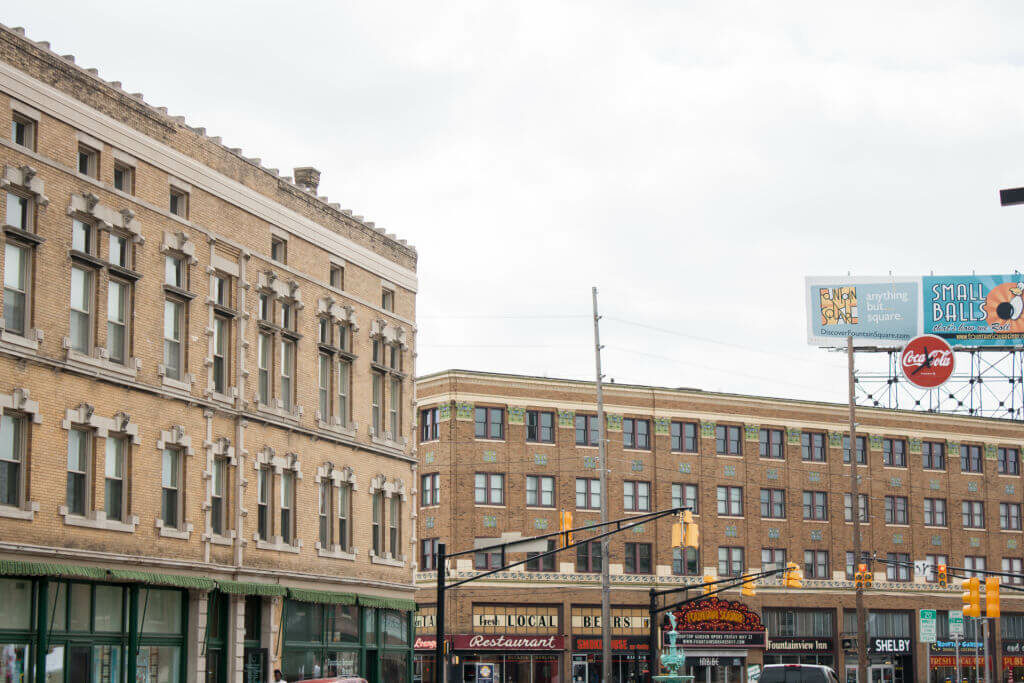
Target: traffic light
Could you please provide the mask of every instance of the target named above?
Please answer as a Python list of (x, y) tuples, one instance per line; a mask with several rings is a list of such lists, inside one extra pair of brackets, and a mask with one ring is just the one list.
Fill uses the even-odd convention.
[(937, 583), (940, 588), (946, 588), (948, 585), (948, 579), (947, 564), (939, 564), (936, 568), (936, 577)]
[(752, 576), (748, 576), (742, 585), (741, 594), (745, 596), (752, 597), (756, 595), (756, 581)]
[(710, 584), (715, 581), (715, 577), (711, 575), (704, 575), (703, 578), (704, 584), (703, 588), (703, 592), (705, 595), (710, 594), (714, 587)]
[(869, 568), (867, 564), (862, 564), (863, 577), (865, 590), (872, 588), (873, 584), (873, 578), (874, 574)]
[(671, 533), (671, 547), (676, 548), (682, 548), (683, 539), (682, 522), (676, 522), (672, 524)]
[(682, 526), (682, 547), (687, 547), (696, 549), (699, 545), (699, 529), (698, 525), (693, 519), (693, 513), (689, 510), (683, 511)]
[(802, 588), (803, 574), (802, 570), (799, 569), (799, 565), (795, 562), (788, 562), (784, 577), (784, 586), (788, 588)]
[(987, 577), (985, 580), (985, 595), (986, 617), (991, 618), (998, 618), (1000, 615), (1000, 586), (998, 577)]
[(963, 615), (977, 618), (981, 616), (980, 597), (980, 580), (977, 578), (964, 579), (962, 586), (964, 590), (962, 595), (963, 609)]
[[(572, 511), (566, 510), (562, 510), (560, 514), (560, 524), (559, 531), (567, 531), (573, 528), (573, 516)], [(565, 541), (565, 547), (573, 544), (573, 535), (571, 532), (564, 535)]]
[(868, 564), (862, 563), (857, 566), (857, 570), (855, 573), (855, 582), (856, 588), (864, 590), (871, 588), (873, 581), (873, 574), (868, 569)]

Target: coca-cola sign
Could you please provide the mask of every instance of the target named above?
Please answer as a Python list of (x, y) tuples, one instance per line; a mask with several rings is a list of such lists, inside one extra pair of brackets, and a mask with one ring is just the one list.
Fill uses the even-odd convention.
[(902, 350), (900, 357), (900, 366), (907, 380), (918, 387), (931, 389), (940, 386), (950, 378), (954, 369), (954, 356), (951, 346), (943, 339), (934, 335), (921, 335), (910, 340)]

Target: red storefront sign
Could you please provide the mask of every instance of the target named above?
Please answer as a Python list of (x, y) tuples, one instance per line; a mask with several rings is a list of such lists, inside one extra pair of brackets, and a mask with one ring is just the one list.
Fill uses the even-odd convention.
[(1010, 667), (1024, 667), (1024, 655), (1003, 655), (1002, 659), (1003, 667), (1004, 669)]
[[(611, 637), (611, 650), (617, 652), (644, 651), (649, 651), (649, 639), (635, 636), (628, 636), (624, 637)], [(599, 636), (576, 636), (573, 640), (573, 648), (575, 652), (588, 651), (602, 651), (602, 638)]]
[[(508, 635), (490, 634), (459, 634), (446, 636), (447, 640), (452, 643), (452, 650), (491, 651), (499, 650), (508, 651), (545, 651), (564, 650), (564, 636), (528, 635), (512, 634)], [(414, 650), (436, 650), (436, 636), (417, 636), (414, 643)]]
[[(930, 667), (934, 668), (939, 667), (956, 667), (956, 659), (955, 655), (936, 655), (932, 654), (929, 659)], [(978, 656), (961, 654), (960, 659), (960, 665), (963, 667), (972, 667), (979, 666), (983, 661), (983, 656)], [(1005, 667), (1006, 657), (1004, 657), (1004, 665)]]
[(437, 641), (436, 636), (416, 636), (414, 643), (414, 650), (428, 650), (432, 651), (436, 649)]

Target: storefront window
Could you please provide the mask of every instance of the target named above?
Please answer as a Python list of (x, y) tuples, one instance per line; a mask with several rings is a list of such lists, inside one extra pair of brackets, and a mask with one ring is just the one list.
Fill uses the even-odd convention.
[(0, 681), (18, 683), (27, 682), (28, 669), (30, 658), (30, 648), (28, 644), (5, 643), (0, 642)]
[(363, 622), (364, 642), (368, 645), (376, 645), (376, 632), (377, 614), (376, 610), (370, 609), (364, 609), (363, 612), (364, 617)]
[(92, 586), (88, 584), (74, 583), (68, 585), (68, 593), (72, 608), (69, 613), (68, 630), (73, 632), (90, 631), (90, 626), (91, 600)]
[(385, 652), (381, 659), (382, 681), (401, 681), (407, 679), (408, 657), (408, 652)]
[(383, 612), (384, 642), (385, 647), (404, 647), (408, 645), (409, 627), (409, 621), (407, 613), (391, 610)]
[(339, 605), (334, 607), (328, 622), (328, 640), (333, 643), (350, 643), (357, 644), (359, 640), (359, 609), (356, 605), (347, 606)]
[(326, 668), (325, 675), (351, 676), (355, 676), (359, 675), (359, 651), (338, 651), (327, 653), (327, 659), (325, 665)]
[(140, 592), (138, 602), (138, 617), (142, 633), (151, 634), (177, 634), (181, 632), (182, 626), (182, 591), (174, 590), (142, 588)]
[(139, 683), (176, 683), (181, 680), (180, 671), (181, 652), (179, 647), (173, 646), (140, 646), (136, 664), (136, 676), (135, 680)]
[(32, 581), (27, 579), (0, 579), (0, 605), (4, 605), (4, 629), (29, 629), (31, 621), (32, 591)]
[(92, 648), (92, 683), (119, 683), (121, 679), (121, 674), (123, 651), (120, 646), (102, 645), (97, 645)]
[(121, 632), (123, 619), (123, 597), (124, 589), (119, 586), (101, 586), (95, 586), (95, 607), (94, 630), (104, 632)]
[(66, 627), (68, 586), (64, 583), (50, 583), (48, 587), (48, 601), (50, 613), (48, 619), (51, 631), (65, 631)]

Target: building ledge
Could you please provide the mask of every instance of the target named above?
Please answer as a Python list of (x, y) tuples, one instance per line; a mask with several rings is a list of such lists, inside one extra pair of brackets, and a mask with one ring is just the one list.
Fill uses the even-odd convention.
[(34, 515), (39, 509), (39, 503), (34, 501), (28, 501), (23, 507), (19, 507), (0, 505), (0, 518), (17, 519), (31, 521), (34, 519)]
[(285, 543), (280, 536), (274, 537), (274, 541), (265, 541), (255, 537), (256, 549), (269, 550), (294, 554), (300, 554), (302, 543), (301, 539), (295, 539), (294, 544)]
[(354, 547), (347, 551), (342, 549), (337, 545), (333, 545), (328, 549), (324, 549), (318, 541), (315, 545), (318, 557), (355, 561), (359, 551)]
[(173, 538), (181, 540), (189, 540), (190, 536), (193, 531), (193, 524), (186, 522), (183, 527), (179, 529), (165, 526), (163, 520), (158, 518), (155, 523), (161, 537)]
[(388, 554), (384, 556), (377, 556), (371, 551), (369, 555), (372, 564), (376, 564), (394, 567), (406, 567), (406, 558), (403, 554), (401, 560), (395, 559)]
[(66, 506), (59, 506), (59, 513), (64, 519), (64, 523), (69, 526), (74, 526), (108, 530), (126, 533), (134, 533), (139, 520), (136, 515), (128, 515), (128, 522), (123, 522), (107, 519), (105, 511), (95, 510), (86, 516), (71, 514)]
[(137, 358), (130, 357), (124, 365), (113, 362), (104, 357), (105, 350), (97, 349), (100, 356), (96, 357), (81, 353), (70, 348), (66, 348), (66, 360), (69, 365), (94, 369), (118, 378), (128, 378), (134, 380), (137, 376), (140, 364)]

